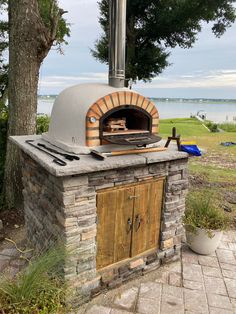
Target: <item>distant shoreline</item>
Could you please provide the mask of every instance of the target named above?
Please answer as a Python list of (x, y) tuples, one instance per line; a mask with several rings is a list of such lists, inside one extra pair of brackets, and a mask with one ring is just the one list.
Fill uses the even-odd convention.
[[(222, 99), (204, 98), (164, 98), (148, 97), (152, 100), (158, 102), (170, 102), (193, 103), (206, 103), (221, 104), (223, 103), (232, 104), (236, 105), (236, 99)], [(55, 98), (59, 95), (39, 95), (38, 98), (39, 100), (50, 101), (55, 100)]]
[[(170, 98), (149, 98), (154, 102), (158, 109), (159, 114), (162, 119), (175, 118), (186, 118), (195, 115), (200, 111), (205, 111), (207, 119), (213, 121), (217, 123), (222, 122), (231, 122), (235, 123), (236, 119), (236, 99), (206, 99), (200, 98), (196, 99)], [(50, 115), (56, 95), (48, 95), (46, 96), (42, 96), (38, 98), (38, 113), (46, 114)]]

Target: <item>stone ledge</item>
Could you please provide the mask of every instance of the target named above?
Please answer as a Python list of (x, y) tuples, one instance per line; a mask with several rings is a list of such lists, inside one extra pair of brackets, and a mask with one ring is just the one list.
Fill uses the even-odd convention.
[[(66, 166), (60, 166), (52, 162), (52, 157), (46, 155), (46, 154), (27, 144), (25, 141), (30, 139), (36, 141), (36, 143), (42, 141), (45, 143), (40, 135), (33, 135), (31, 136), (14, 136), (10, 137), (11, 141), (15, 144), (25, 153), (38, 163), (44, 168), (51, 174), (55, 176), (66, 176), (78, 174), (86, 174), (94, 172), (103, 171), (113, 169), (117, 169), (124, 168), (137, 165), (143, 165), (181, 159), (186, 159), (189, 155), (186, 153), (177, 151), (176, 145), (170, 145), (167, 151), (160, 152), (154, 153), (139, 154), (119, 156), (109, 157), (102, 161), (97, 160), (89, 155), (81, 155), (79, 161), (75, 160), (71, 162), (69, 160)], [(46, 142), (47, 146), (56, 147)], [(164, 146), (164, 140), (160, 144)], [(62, 151), (58, 148), (55, 148), (59, 151)], [(59, 159), (61, 157), (58, 155)]]

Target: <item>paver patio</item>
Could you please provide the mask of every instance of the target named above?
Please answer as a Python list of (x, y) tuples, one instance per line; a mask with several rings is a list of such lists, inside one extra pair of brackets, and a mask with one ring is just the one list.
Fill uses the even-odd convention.
[(182, 249), (181, 260), (161, 267), (156, 271), (126, 284), (121, 287), (108, 292), (99, 296), (79, 309), (75, 314), (127, 314), (131, 313), (144, 314), (196, 314), (194, 313), (225, 314), (236, 313), (236, 231), (230, 231), (225, 233), (218, 249), (212, 256), (207, 256), (197, 255), (185, 246)]
[[(198, 255), (191, 251), (187, 246), (183, 246), (181, 254), (181, 260), (162, 266), (155, 271), (131, 281), (126, 284), (102, 294), (95, 298), (89, 303), (82, 306), (74, 314), (127, 314), (131, 313), (142, 314), (194, 314), (198, 313), (221, 314), (236, 313), (236, 231), (225, 232), (219, 247), (215, 253), (209, 256)], [(18, 259), (19, 252), (14, 248), (3, 250), (0, 254), (0, 274), (4, 267), (12, 276), (19, 271), (24, 261)]]

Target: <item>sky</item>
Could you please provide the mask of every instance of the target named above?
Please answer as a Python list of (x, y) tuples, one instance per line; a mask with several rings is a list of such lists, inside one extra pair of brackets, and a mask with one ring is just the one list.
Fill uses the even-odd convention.
[[(236, 23), (219, 39), (212, 34), (210, 25), (204, 24), (203, 30), (199, 35), (198, 40), (193, 49), (184, 49), (176, 48), (171, 50), (171, 56), (169, 60), (172, 65), (164, 70), (162, 74), (154, 79), (151, 83), (139, 82), (132, 87), (143, 95), (149, 97), (182, 98), (217, 98), (236, 99)], [(94, 43), (101, 33), (101, 29), (98, 20), (99, 14), (97, 0), (59, 0), (59, 4), (63, 9), (69, 12), (64, 16), (71, 25), (71, 36), (68, 40), (68, 45), (63, 47), (64, 54), (60, 55), (55, 49), (51, 51), (41, 67), (39, 89), (39, 95), (58, 94), (67, 87), (78, 84), (96, 82), (107, 83), (108, 69), (106, 65), (100, 63), (93, 58), (89, 50), (94, 47)]]

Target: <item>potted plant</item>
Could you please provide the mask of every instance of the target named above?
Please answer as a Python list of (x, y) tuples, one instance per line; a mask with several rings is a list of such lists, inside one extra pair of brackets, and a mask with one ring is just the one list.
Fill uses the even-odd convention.
[(185, 214), (183, 218), (183, 222), (185, 226), (186, 234), (186, 239), (187, 243), (191, 249), (195, 252), (200, 254), (207, 255), (211, 254), (215, 251), (219, 244), (222, 236), (223, 230), (225, 230), (229, 224), (229, 219), (222, 210), (219, 209), (216, 203), (212, 194), (205, 193), (201, 194), (191, 194), (187, 199), (186, 209)]

